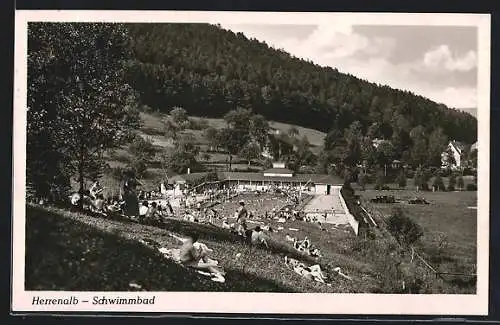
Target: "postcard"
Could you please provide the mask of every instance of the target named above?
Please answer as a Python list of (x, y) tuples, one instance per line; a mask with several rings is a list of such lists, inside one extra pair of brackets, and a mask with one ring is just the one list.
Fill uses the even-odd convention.
[(480, 14), (239, 12), (165, 11), (17, 11), (15, 15), (15, 52), (12, 291), (12, 311), (18, 313), (43, 312), (122, 312), (258, 314), (387, 315), (488, 315), (489, 228), (490, 15)]

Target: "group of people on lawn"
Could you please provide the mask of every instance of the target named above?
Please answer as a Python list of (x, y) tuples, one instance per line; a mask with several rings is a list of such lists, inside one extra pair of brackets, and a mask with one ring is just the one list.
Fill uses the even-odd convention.
[[(95, 181), (87, 191), (80, 191), (72, 195), (70, 198), (72, 206), (79, 206), (83, 202), (83, 207), (92, 211), (104, 213), (113, 212), (121, 213), (130, 216), (138, 216), (139, 221), (157, 219), (161, 219), (165, 212), (173, 214), (172, 206), (168, 204), (165, 210), (155, 202), (148, 203), (145, 199), (141, 204), (134, 188), (139, 184), (132, 179), (125, 182), (122, 189), (121, 198), (104, 199), (103, 188), (99, 181)], [(212, 260), (209, 257), (210, 250), (205, 245), (198, 243), (198, 234), (192, 233), (186, 238), (175, 237), (183, 242), (180, 249), (179, 256), (180, 262), (184, 265), (188, 267), (209, 272), (215, 275), (217, 282), (218, 277), (223, 277), (224, 271)], [(239, 200), (239, 206), (235, 212), (236, 222), (236, 226), (233, 230), (250, 243), (257, 246), (269, 247), (267, 237), (259, 225), (252, 229), (248, 229), (247, 218), (251, 217), (249, 212), (245, 206), (245, 201)]]

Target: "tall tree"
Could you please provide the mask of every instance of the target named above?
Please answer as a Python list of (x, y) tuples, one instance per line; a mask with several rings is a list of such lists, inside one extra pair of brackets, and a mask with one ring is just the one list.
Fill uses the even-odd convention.
[(411, 130), (410, 134), (411, 140), (412, 138), (413, 145), (411, 149), (411, 154), (412, 164), (419, 167), (425, 165), (428, 160), (428, 151), (427, 138), (425, 132), (424, 126), (419, 125)]
[(258, 144), (262, 151), (268, 141), (269, 135), (269, 129), (270, 129), (268, 121), (260, 114), (256, 114), (251, 116), (250, 121), (250, 135), (254, 141)]
[(176, 141), (174, 149), (167, 155), (166, 160), (166, 164), (168, 169), (175, 172), (180, 174), (185, 173), (190, 169), (193, 171), (200, 167), (196, 159), (199, 152), (199, 147), (196, 146), (191, 138), (185, 136)]
[(444, 133), (442, 128), (437, 128), (430, 134), (429, 139), (428, 152), (429, 150), (429, 165), (437, 167), (441, 166), (442, 155), (445, 150), (447, 145), (448, 139)]
[[(64, 165), (68, 174), (72, 176), (76, 173), (80, 189), (85, 188), (85, 179), (90, 173), (103, 166), (103, 154), (105, 150), (121, 144), (128, 139), (131, 128), (138, 126), (138, 113), (133, 91), (124, 79), (126, 62), (130, 57), (130, 41), (127, 30), (122, 24), (86, 23), (29, 23), (28, 30), (28, 162)], [(57, 161), (47, 161), (51, 156), (43, 154), (45, 150), (55, 154)], [(35, 174), (41, 171), (31, 170), (31, 177), (37, 178)]]
[(251, 141), (251, 142), (246, 143), (241, 149), (239, 153), (239, 155), (247, 160), (248, 164), (249, 167), (250, 165), (252, 160), (259, 158), (261, 152), (260, 147), (256, 142)]
[(345, 130), (344, 136), (347, 146), (346, 145), (347, 151), (347, 156), (344, 161), (348, 166), (352, 166), (356, 165), (359, 161), (361, 157), (361, 152), (362, 130), (360, 121), (355, 121), (350, 125), (348, 129)]

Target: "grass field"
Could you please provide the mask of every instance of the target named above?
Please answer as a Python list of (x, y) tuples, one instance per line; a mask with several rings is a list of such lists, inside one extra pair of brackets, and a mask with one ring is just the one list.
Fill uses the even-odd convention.
[[(129, 283), (133, 282), (150, 291), (226, 291), (255, 292), (259, 291), (298, 292), (354, 292), (361, 279), (351, 282), (334, 275), (331, 287), (304, 279), (286, 267), (283, 261), (285, 255), (312, 264), (311, 257), (301, 255), (288, 246), (273, 238), (269, 250), (252, 247), (243, 242), (236, 236), (218, 227), (169, 219), (164, 229), (136, 224), (97, 218), (80, 214), (66, 212), (58, 209), (27, 206), (26, 287), (30, 290), (130, 290)], [(172, 232), (182, 236), (196, 230), (200, 235), (200, 240), (214, 250), (213, 257), (223, 265), (227, 273), (226, 282), (222, 284), (212, 282), (207, 278), (185, 269), (164, 259), (160, 254), (137, 242), (140, 239), (151, 239), (168, 248), (180, 245), (168, 235)]]
[[(268, 232), (270, 249), (251, 247), (229, 231), (219, 227), (169, 218), (163, 228), (142, 225), (93, 217), (52, 208), (27, 206), (27, 257), (26, 281), (28, 288), (43, 290), (90, 290), (97, 288), (108, 290), (130, 290), (127, 283), (136, 282), (148, 290), (253, 291), (374, 293), (410, 293), (400, 284), (413, 282), (417, 274), (420, 283), (413, 293), (471, 293), (475, 291), (475, 283), (461, 279), (436, 279), (420, 267), (402, 258), (401, 251), (384, 228), (374, 229), (375, 238), (356, 237), (348, 227), (321, 226), (300, 221), (288, 221), (283, 224), (273, 220), (269, 222), (273, 229), (283, 228), (277, 232)], [(441, 270), (470, 272), (475, 262), (474, 216), (460, 208), (474, 201), (471, 192), (464, 192), (452, 204), (444, 195), (453, 193), (432, 193), (426, 198), (434, 204), (427, 206), (403, 207), (426, 229), (422, 245), (423, 255)], [(201, 241), (214, 250), (213, 255), (227, 271), (226, 283), (222, 285), (211, 282), (195, 273), (190, 273), (167, 261), (157, 253), (137, 243), (139, 239), (151, 239), (168, 248), (178, 247), (180, 243), (169, 237), (170, 232), (182, 236), (193, 231), (199, 233)], [(310, 265), (319, 264), (329, 277), (332, 286), (312, 282), (296, 274), (284, 264), (284, 256), (296, 258)], [(319, 248), (323, 256), (316, 259), (296, 251), (286, 239), (286, 235), (301, 239), (308, 236), (313, 244)], [(449, 244), (438, 256), (433, 250), (441, 232), (446, 233)], [(376, 216), (380, 220), (384, 214), (391, 212), (389, 207), (367, 205), (370, 210), (384, 212)], [(352, 281), (341, 278), (332, 271), (336, 267), (341, 267), (342, 271), (352, 277)], [(442, 211), (462, 211), (460, 221), (450, 217)], [(374, 191), (365, 191), (363, 199), (379, 194)], [(229, 202), (227, 206), (218, 207), (228, 211), (234, 208), (234, 202)], [(251, 202), (251, 197), (245, 197), (245, 201)], [(441, 257), (439, 266), (435, 257)], [(433, 212), (440, 208), (441, 215)], [(414, 193), (408, 192), (407, 196), (412, 197)]]
[(153, 238), (164, 244), (172, 240), (166, 236), (167, 232), (150, 227), (98, 219), (82, 215), (72, 214), (58, 210), (27, 206), (26, 278), (25, 285), (28, 290), (115, 291), (132, 291), (131, 282), (140, 285), (144, 291), (241, 291), (290, 292), (295, 290), (273, 281), (260, 278), (250, 271), (243, 272), (242, 268), (228, 269), (225, 284), (213, 282), (208, 278), (167, 260), (158, 252), (137, 242), (139, 238)]
[[(368, 210), (374, 212), (375, 217), (380, 221), (390, 215), (395, 207), (399, 207), (416, 222), (423, 227), (424, 235), (421, 240), (419, 247), (425, 257), (436, 270), (444, 272), (474, 274), (476, 265), (477, 223), (477, 210), (469, 207), (477, 207), (477, 192), (473, 191), (453, 192), (417, 192), (413, 190), (405, 190), (383, 191), (368, 190), (356, 192), (363, 198)], [(446, 280), (457, 286), (457, 290), (474, 290), (474, 284), (470, 277), (456, 277), (446, 276)], [(380, 195), (391, 195), (404, 202), (393, 204), (379, 204), (369, 203), (370, 199)], [(422, 197), (429, 201), (430, 205), (409, 205), (406, 200), (416, 197)]]
[[(143, 137), (150, 138), (155, 145), (165, 148), (173, 148), (173, 140), (164, 136), (164, 127), (163, 123), (169, 115), (156, 113), (140, 113), (142, 124), (140, 133)], [(324, 139), (326, 135), (324, 132), (284, 123), (270, 121), (269, 123), (271, 128), (278, 130), (283, 133), (287, 133), (292, 126), (296, 128), (298, 132), (298, 137), (306, 136), (311, 144), (311, 150), (317, 154), (319, 149), (323, 144)], [(195, 143), (199, 146), (204, 153), (208, 148), (208, 142), (204, 135), (204, 130), (190, 130), (188, 129), (181, 132), (183, 134), (189, 134), (193, 136)], [(209, 127), (220, 129), (226, 126), (224, 119), (220, 118), (213, 118), (191, 117), (189, 118), (195, 121), (204, 119)], [(225, 161), (226, 155), (215, 153), (210, 153), (211, 157), (208, 162), (218, 162)], [(202, 160), (200, 154), (200, 161), (204, 161)]]

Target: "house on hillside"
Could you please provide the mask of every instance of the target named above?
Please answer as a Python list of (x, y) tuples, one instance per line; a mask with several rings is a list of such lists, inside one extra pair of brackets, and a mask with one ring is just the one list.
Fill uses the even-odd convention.
[[(464, 162), (462, 160), (464, 152), (467, 147), (464, 143), (457, 141), (450, 141), (445, 151), (441, 155), (442, 167), (445, 168), (457, 169), (464, 166), (463, 165)], [(453, 157), (451, 160), (449, 156), (450, 153)]]

